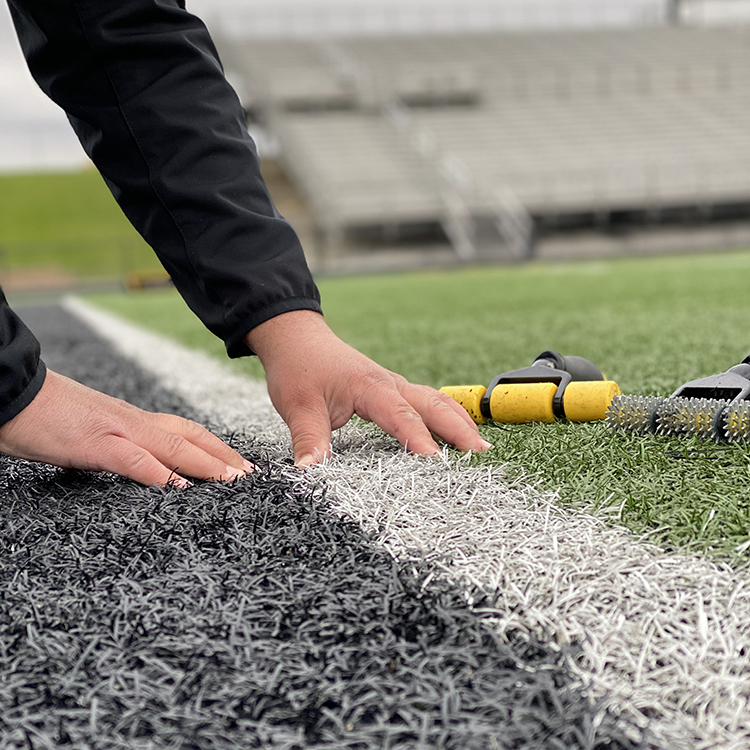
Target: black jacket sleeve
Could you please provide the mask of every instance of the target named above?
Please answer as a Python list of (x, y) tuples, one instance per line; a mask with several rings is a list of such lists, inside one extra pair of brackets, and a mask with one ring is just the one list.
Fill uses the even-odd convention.
[(275, 210), (260, 174), (256, 149), (247, 132), (240, 103), (226, 81), (214, 46), (203, 23), (186, 11), (181, 0), (7, 0), (31, 71), (41, 88), (65, 110), (84, 147), (130, 220), (158, 255), (186, 302), (212, 332), (224, 340), (230, 357), (251, 354), (242, 337), (255, 326), (283, 312), (301, 309), (320, 310), (319, 297), (294, 230)]
[(46, 368), (40, 358), (40, 346), (31, 332), (10, 308), (2, 291), (0, 289), (0, 425), (10, 420), (23, 410), (37, 394), (45, 380)]

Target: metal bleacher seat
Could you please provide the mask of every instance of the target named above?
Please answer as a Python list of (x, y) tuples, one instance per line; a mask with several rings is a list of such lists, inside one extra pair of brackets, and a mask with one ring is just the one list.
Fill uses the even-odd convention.
[[(350, 227), (445, 220), (445, 187), (455, 188), (469, 213), (492, 214), (498, 189), (511, 194), (534, 216), (750, 201), (750, 36), (734, 29), (664, 28), (622, 30), (463, 34), (428, 37), (380, 37), (332, 40), (322, 44), (309, 41), (232, 42), (226, 52), (228, 61), (262, 103), (282, 147), (282, 157), (327, 231), (341, 232)], [(447, 187), (442, 162), (448, 156), (470, 177)], [(393, 118), (391, 105), (396, 101), (408, 114)]]
[(284, 156), (288, 169), (297, 179), (318, 216), (325, 217), (327, 224), (339, 226), (385, 224), (396, 221), (414, 222), (434, 220), (437, 209), (437, 198), (424, 174), (424, 168), (399, 139), (391, 127), (381, 118), (357, 111), (345, 113), (321, 113), (313, 117), (301, 115), (287, 115), (278, 122), (277, 132), (288, 150)]

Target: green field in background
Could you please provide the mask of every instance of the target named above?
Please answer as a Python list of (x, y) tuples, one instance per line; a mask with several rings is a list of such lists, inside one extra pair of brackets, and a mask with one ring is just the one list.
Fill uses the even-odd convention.
[(155, 270), (161, 268), (153, 252), (134, 230), (122, 213), (99, 174), (94, 169), (76, 172), (33, 174), (0, 175), (0, 272), (47, 269), (60, 270), (79, 276), (96, 276), (119, 277), (135, 271)]
[[(549, 348), (590, 358), (627, 393), (666, 394), (686, 380), (724, 370), (750, 353), (749, 314), (750, 251), (678, 257), (463, 270), (320, 280), (327, 321), (342, 338), (386, 366), (415, 381), (436, 385), (468, 383), (486, 384), (497, 373), (529, 364), (542, 351)], [(595, 512), (665, 546), (703, 552), (744, 565), (750, 545), (750, 454), (745, 446), (716, 445), (692, 439), (639, 438), (612, 434), (602, 424), (576, 425), (561, 423), (553, 425), (483, 427), (483, 434), (498, 447), (494, 454), (475, 458), (507, 465), (510, 474), (525, 476), (559, 492), (561, 504)], [(92, 300), (141, 324), (221, 356), (224, 347), (200, 326), (174, 291), (101, 296)], [(235, 365), (257, 375), (258, 366)]]

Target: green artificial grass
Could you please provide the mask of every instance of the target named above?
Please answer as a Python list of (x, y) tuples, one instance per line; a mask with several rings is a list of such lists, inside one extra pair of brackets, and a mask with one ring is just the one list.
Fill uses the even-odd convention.
[(558, 423), (531, 427), (510, 425), (484, 427), (481, 432), (497, 447), (491, 454), (477, 457), (477, 462), (506, 463), (511, 475), (537, 477), (545, 488), (558, 490), (560, 503), (569, 508), (592, 512), (629, 529), (666, 549), (699, 552), (740, 565), (748, 564), (750, 542), (750, 457), (746, 446), (719, 445), (693, 438), (639, 437), (624, 433), (613, 434), (603, 423), (576, 425)]
[[(750, 275), (750, 251), (692, 256), (449, 271), (320, 280), (327, 318), (338, 335), (376, 360), (414, 381), (436, 386), (466, 383), (486, 384), (497, 373), (527, 365), (545, 348), (588, 357), (620, 384), (624, 393), (667, 394), (686, 380), (722, 371), (750, 354), (748, 279)], [(715, 445), (706, 441), (612, 434), (603, 424), (486, 426), (481, 431), (498, 449), (475, 460), (506, 464), (510, 473), (522, 474), (559, 493), (561, 503), (572, 508), (594, 511), (668, 548), (695, 550), (744, 565), (750, 549), (750, 454), (745, 446)], [(94, 301), (137, 322), (219, 355), (224, 347), (205, 332), (173, 291), (140, 295), (96, 297)]]
[(137, 272), (158, 270), (160, 266), (152, 251), (134, 230), (122, 213), (99, 174), (93, 170), (65, 173), (0, 175), (0, 271), (41, 270), (63, 271), (76, 276), (100, 276), (115, 277)]

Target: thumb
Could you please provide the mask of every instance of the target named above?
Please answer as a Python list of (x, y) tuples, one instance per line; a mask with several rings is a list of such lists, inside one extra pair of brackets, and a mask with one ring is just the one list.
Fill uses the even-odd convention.
[(301, 405), (290, 411), (289, 417), (286, 421), (291, 433), (292, 442), (295, 462), (295, 466), (302, 468), (315, 464), (330, 455), (332, 430), (330, 418), (325, 400), (321, 398), (312, 403)]

